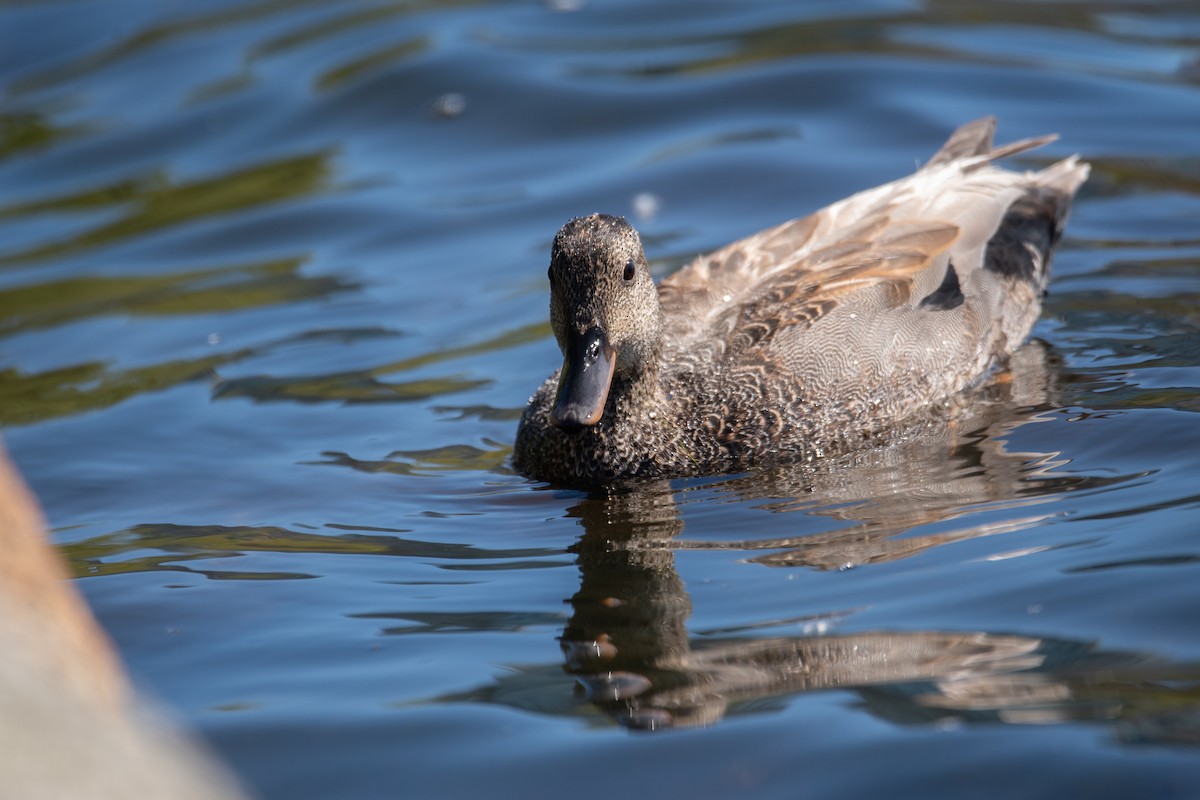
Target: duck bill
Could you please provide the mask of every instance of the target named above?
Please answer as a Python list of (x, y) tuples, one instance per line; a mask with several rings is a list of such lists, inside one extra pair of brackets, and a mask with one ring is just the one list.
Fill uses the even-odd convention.
[(598, 327), (592, 327), (582, 334), (571, 333), (560, 378), (555, 406), (549, 420), (558, 428), (569, 433), (576, 433), (585, 427), (595, 426), (602, 417), (611, 385), (617, 353), (608, 343), (604, 332)]

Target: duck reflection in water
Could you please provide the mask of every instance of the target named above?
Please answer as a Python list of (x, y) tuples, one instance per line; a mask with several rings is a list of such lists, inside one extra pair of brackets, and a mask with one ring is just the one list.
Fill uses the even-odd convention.
[[(927, 536), (896, 538), (910, 528), (957, 517), (974, 504), (1034, 505), (1064, 491), (1094, 488), (1136, 476), (1083, 477), (1055, 474), (1056, 467), (1068, 462), (1057, 453), (1008, 453), (1002, 436), (1054, 406), (1062, 376), (1046, 348), (1036, 341), (1018, 353), (1008, 372), (978, 392), (966, 412), (936, 429), (842, 461), (826, 461), (728, 480), (719, 488), (745, 499), (763, 499), (776, 511), (804, 510), (854, 522), (852, 526), (812, 536), (747, 542), (698, 543), (676, 540), (684, 525), (670, 484), (655, 481), (588, 496), (569, 511), (586, 530), (573, 548), (581, 574), (580, 590), (569, 600), (574, 611), (560, 638), (566, 670), (576, 677), (586, 699), (621, 724), (641, 731), (713, 725), (728, 714), (759, 710), (773, 697), (832, 688), (855, 691), (872, 714), (898, 722), (1048, 722), (1074, 720), (1121, 720), (1120, 735), (1126, 739), (1200, 742), (1195, 688), (1200, 667), (1157, 664), (1141, 654), (1097, 651), (1093, 644), (985, 631), (865, 632), (841, 635), (819, 633), (834, 617), (751, 623), (725, 636), (688, 634), (692, 602), (674, 563), (674, 550), (685, 547), (764, 551), (757, 564), (825, 569), (901, 559), (936, 545), (1037, 525), (1046, 515), (1028, 515), (1001, 525), (979, 525)], [(786, 623), (818, 631), (816, 635), (755, 637), (754, 629)], [(1178, 723), (1181, 702), (1192, 711)]]

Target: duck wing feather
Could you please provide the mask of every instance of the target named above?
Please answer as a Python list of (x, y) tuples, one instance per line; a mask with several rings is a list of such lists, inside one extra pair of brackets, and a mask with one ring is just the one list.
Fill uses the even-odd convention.
[[(822, 346), (820, 331), (836, 337), (842, 325), (821, 326), (817, 332), (803, 333), (836, 312), (849, 310), (859, 330), (870, 330), (870, 317), (897, 311), (951, 310), (969, 299), (971, 312), (957, 314), (968, 323), (958, 336), (988, 339), (987, 325), (1005, 318), (1005, 302), (1035, 303), (1044, 286), (1049, 250), (1061, 229), (1073, 193), (1088, 172), (1074, 157), (1036, 173), (1017, 173), (990, 166), (994, 160), (1041, 146), (1057, 138), (1047, 135), (993, 148), (994, 118), (985, 118), (960, 127), (925, 166), (906, 178), (857, 194), (813, 214), (767, 229), (698, 259), (662, 281), (659, 288), (669, 346), (680, 352), (701, 350), (712, 364), (729, 359), (758, 361), (770, 355), (787, 364), (789, 348)], [(1023, 287), (1013, 285), (1014, 270), (998, 270), (988, 245), (1003, 227), (1013, 228), (1007, 256), (1037, 260)], [(945, 329), (950, 319), (938, 318), (910, 325), (912, 336), (927, 336), (929, 324)], [(1039, 225), (1051, 232), (1039, 238), (1030, 232)], [(1025, 334), (1015, 329), (1006, 332), (1019, 340)], [(990, 343), (977, 341), (970, 346), (989, 349)], [(1022, 317), (1013, 326), (1033, 324)]]

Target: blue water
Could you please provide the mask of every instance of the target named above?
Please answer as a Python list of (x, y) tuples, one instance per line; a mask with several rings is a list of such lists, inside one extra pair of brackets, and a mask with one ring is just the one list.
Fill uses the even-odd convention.
[[(11, 452), (38, 494), (81, 588), (144, 690), (206, 740), (262, 798), (611, 796), (615, 792), (685, 796), (1195, 797), (1200, 791), (1200, 13), (1190, 2), (499, 2), (65, 2), (0, 3), (0, 423)], [(544, 487), (510, 472), (507, 459), (522, 405), (559, 359), (546, 319), (548, 242), (566, 218), (595, 211), (625, 214), (639, 227), (657, 275), (722, 244), (911, 171), (961, 122), (997, 114), (1002, 141), (1056, 131), (1062, 140), (1009, 166), (1030, 168), (1078, 152), (1094, 165), (1058, 254), (1044, 314), (1006, 385), (980, 401), (971, 425), (794, 470), (677, 481), (612, 498)]]

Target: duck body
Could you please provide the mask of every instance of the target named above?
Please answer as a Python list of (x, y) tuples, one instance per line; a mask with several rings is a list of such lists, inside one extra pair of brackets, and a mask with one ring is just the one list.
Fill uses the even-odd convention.
[(1043, 145), (1055, 137), (1042, 137), (993, 148), (994, 119), (986, 118), (960, 127), (926, 165), (908, 177), (849, 197), (810, 215), (763, 231), (696, 260), (654, 286), (637, 233), (624, 219), (600, 214), (569, 221), (556, 236), (550, 264), (552, 326), (564, 356), (563, 367), (534, 393), (519, 424), (513, 466), (530, 477), (570, 487), (603, 485), (626, 478), (714, 474), (852, 449), (979, 384), (1025, 340), (1040, 312), (1052, 250), (1061, 235), (1073, 197), (1090, 168), (1073, 156), (1037, 172), (1016, 173), (993, 166), (995, 159)]

